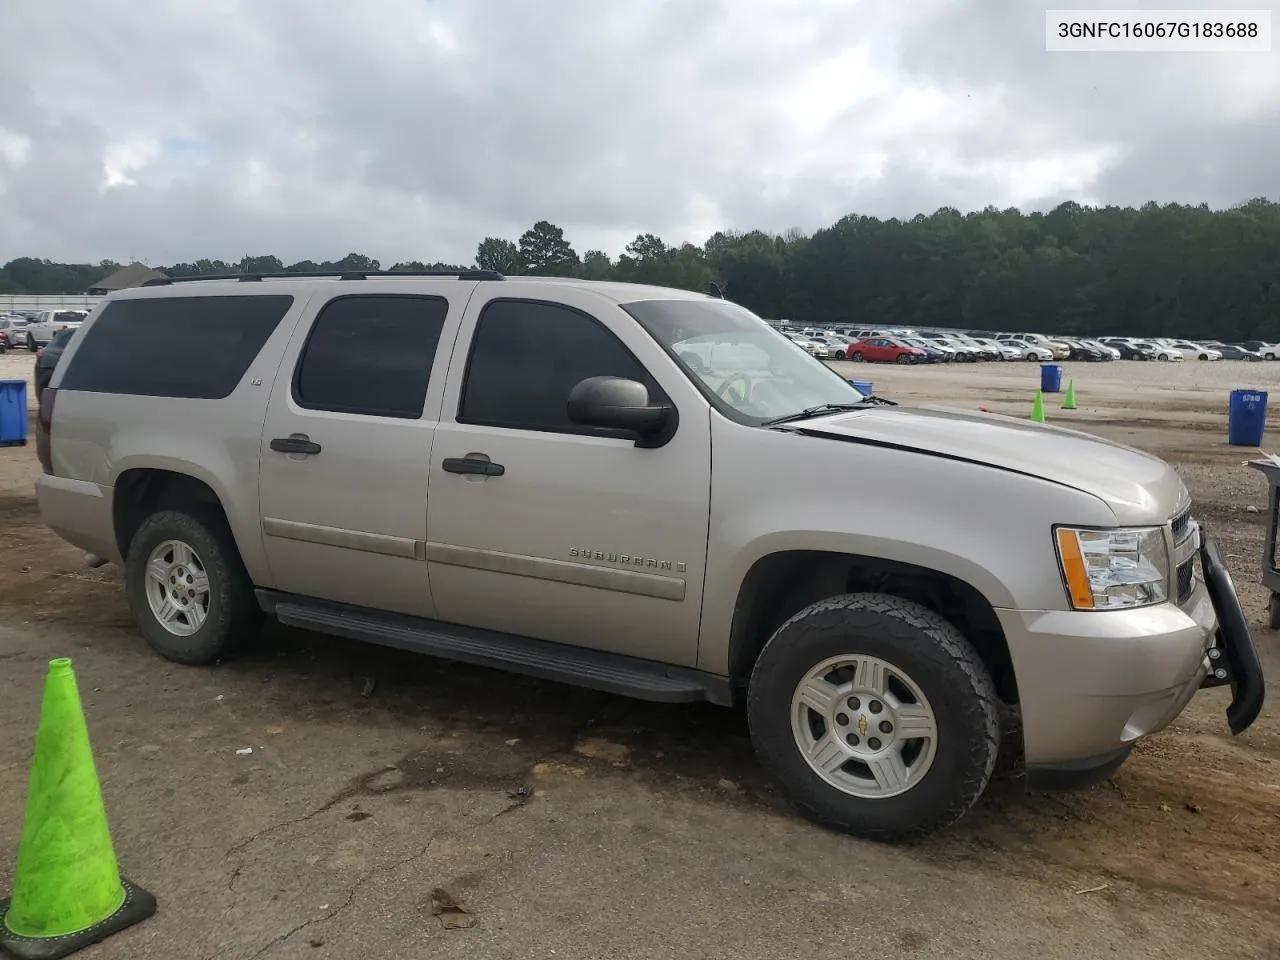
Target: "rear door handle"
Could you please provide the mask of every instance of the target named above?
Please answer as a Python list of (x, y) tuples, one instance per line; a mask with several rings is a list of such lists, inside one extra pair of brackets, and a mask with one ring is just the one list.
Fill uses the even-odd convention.
[(321, 445), (311, 440), (305, 434), (297, 434), (284, 438), (275, 438), (270, 441), (270, 447), (273, 451), (290, 454), (298, 454), (315, 455), (321, 452)]
[(446, 458), (442, 464), (444, 470), (451, 473), (490, 476), (497, 477), (505, 474), (505, 466), (485, 459), (473, 458)]

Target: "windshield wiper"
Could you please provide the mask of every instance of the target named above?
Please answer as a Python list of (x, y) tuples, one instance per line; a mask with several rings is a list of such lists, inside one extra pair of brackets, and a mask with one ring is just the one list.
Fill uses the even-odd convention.
[(805, 419), (831, 412), (856, 409), (864, 405), (868, 401), (864, 400), (847, 403), (826, 403), (809, 407), (798, 412), (766, 420), (760, 425), (767, 427), (789, 422)]

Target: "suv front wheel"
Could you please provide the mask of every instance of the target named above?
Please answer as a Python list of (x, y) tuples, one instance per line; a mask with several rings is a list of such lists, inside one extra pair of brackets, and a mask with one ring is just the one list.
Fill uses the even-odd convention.
[(838, 596), (809, 605), (781, 626), (765, 646), (753, 670), (747, 695), (751, 738), (762, 764), (782, 781), (796, 804), (813, 820), (867, 838), (889, 840), (934, 832), (964, 816), (983, 792), (995, 766), (1000, 740), (996, 693), (991, 677), (975, 650), (952, 624), (922, 605), (885, 594), (863, 593)]
[(212, 664), (232, 653), (248, 635), (259, 614), (252, 587), (228, 526), (211, 510), (177, 510), (155, 512), (142, 523), (131, 541), (125, 567), (126, 594), (132, 612), (149, 644), (165, 658), (188, 665)]

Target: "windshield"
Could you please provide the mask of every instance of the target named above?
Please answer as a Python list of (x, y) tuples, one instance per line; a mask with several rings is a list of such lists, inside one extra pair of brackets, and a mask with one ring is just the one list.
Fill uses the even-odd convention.
[(773, 329), (751, 311), (725, 300), (641, 300), (620, 305), (660, 344), (677, 358), (697, 386), (717, 407), (738, 419), (759, 422), (792, 414), (818, 405), (860, 403), (865, 395), (823, 363)]

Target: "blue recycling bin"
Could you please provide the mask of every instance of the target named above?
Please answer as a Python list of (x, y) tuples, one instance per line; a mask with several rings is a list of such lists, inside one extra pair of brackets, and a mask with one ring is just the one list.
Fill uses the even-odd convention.
[(851, 379), (847, 381), (858, 390), (865, 395), (873, 395), (873, 383), (870, 381)]
[(0, 380), (0, 446), (24, 445), (27, 443), (28, 429), (27, 384), (25, 380)]
[(1256, 447), (1260, 447), (1264, 435), (1268, 401), (1268, 392), (1251, 389), (1241, 389), (1230, 392), (1228, 415), (1228, 445)]
[(1056, 393), (1061, 391), (1062, 371), (1061, 366), (1056, 364), (1041, 364), (1041, 391), (1045, 393)]

